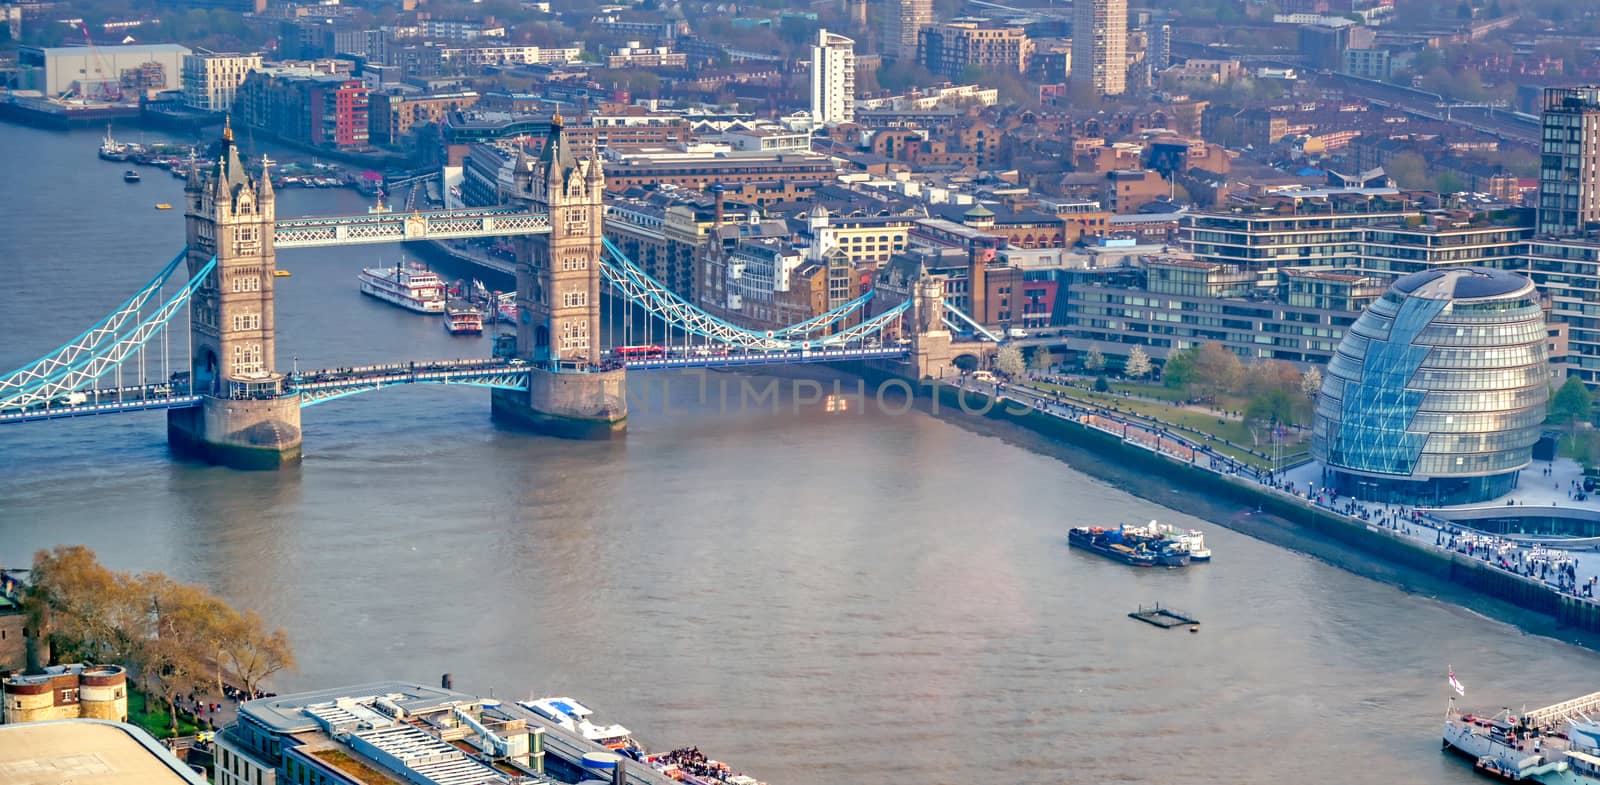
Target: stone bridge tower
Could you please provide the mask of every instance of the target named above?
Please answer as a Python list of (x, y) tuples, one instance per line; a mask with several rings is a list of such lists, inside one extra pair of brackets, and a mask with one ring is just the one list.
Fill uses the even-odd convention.
[(957, 353), (953, 347), (951, 334), (944, 323), (944, 282), (925, 273), (911, 283), (912, 308), (908, 316), (913, 329), (911, 340), (912, 361), (919, 379), (938, 379), (956, 372), (953, 362)]
[(550, 233), (523, 237), (517, 245), (518, 356), (531, 363), (529, 391), (494, 390), (492, 410), (497, 419), (553, 435), (575, 438), (609, 438), (622, 434), (627, 413), (623, 370), (604, 368), (601, 338), (604, 327), (600, 316), (602, 241), (605, 181), (599, 158), (576, 158), (566, 140), (561, 115), (557, 112), (537, 163), (529, 160), (519, 151), (514, 167), (516, 198), (529, 203), (530, 210), (549, 213)]
[(224, 128), (221, 155), (202, 175), (198, 162), (192, 165), (185, 190), (189, 275), (194, 276), (215, 256), (217, 264), (191, 298), (193, 355), (190, 369), (192, 389), (204, 397), (199, 408), (168, 411), (168, 436), (172, 446), (214, 462), (242, 468), (271, 468), (300, 459), (301, 448), (299, 395), (284, 393), (284, 376), (275, 371), (274, 270), (275, 196), (264, 159), (260, 177), (253, 177), (244, 169), (229, 126)]

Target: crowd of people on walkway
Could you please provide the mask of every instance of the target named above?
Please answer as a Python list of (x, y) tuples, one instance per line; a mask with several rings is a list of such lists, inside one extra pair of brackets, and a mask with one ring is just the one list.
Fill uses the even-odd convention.
[(696, 747), (686, 747), (673, 750), (654, 757), (651, 761), (659, 767), (675, 766), (684, 773), (703, 780), (708, 779), (725, 783), (730, 777), (739, 776), (724, 763), (709, 759)]

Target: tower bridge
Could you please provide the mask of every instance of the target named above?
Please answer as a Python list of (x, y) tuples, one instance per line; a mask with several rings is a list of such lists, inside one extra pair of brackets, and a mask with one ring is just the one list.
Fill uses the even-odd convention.
[[(265, 158), (258, 172), (248, 172), (226, 127), (221, 155), (208, 167), (192, 167), (185, 187), (186, 247), (152, 280), (102, 320), (56, 350), (0, 378), (0, 426), (165, 409), (169, 441), (176, 449), (233, 467), (274, 467), (300, 459), (302, 409), (322, 402), (403, 384), (452, 384), (488, 388), (495, 420), (571, 439), (621, 436), (627, 419), (627, 371), (845, 362), (886, 363), (900, 375), (916, 378), (945, 375), (959, 354), (985, 354), (992, 346), (955, 345), (946, 326), (968, 318), (944, 303), (942, 283), (918, 271), (890, 274), (874, 290), (807, 321), (776, 330), (751, 330), (710, 315), (656, 281), (603, 236), (605, 176), (600, 160), (573, 155), (558, 115), (537, 161), (518, 153), (509, 203), (502, 207), (412, 212), (375, 211), (364, 215), (279, 218)], [(276, 252), (282, 249), (492, 236), (511, 238), (515, 251), (517, 318), (514, 349), (506, 356), (470, 360), (416, 361), (285, 374), (278, 370), (275, 313)], [(619, 357), (602, 350), (601, 287), (620, 296), (692, 343), (643, 357)], [(174, 342), (189, 347), (177, 373), (167, 374)], [(178, 312), (187, 312), (187, 335), (172, 336), (169, 328)], [(157, 299), (170, 283), (176, 292)], [(160, 362), (147, 358), (159, 346)]]

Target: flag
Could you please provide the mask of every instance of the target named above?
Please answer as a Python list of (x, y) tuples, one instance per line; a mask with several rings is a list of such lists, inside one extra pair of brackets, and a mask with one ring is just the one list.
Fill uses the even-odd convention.
[(1458, 696), (1464, 696), (1464, 685), (1454, 676), (1453, 667), (1449, 671), (1448, 679), (1451, 686)]

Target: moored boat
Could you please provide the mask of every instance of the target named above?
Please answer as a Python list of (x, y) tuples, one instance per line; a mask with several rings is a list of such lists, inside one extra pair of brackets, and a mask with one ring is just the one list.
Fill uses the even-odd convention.
[(446, 309), (445, 329), (450, 333), (456, 335), (481, 335), (483, 331), (483, 318), (481, 312), (467, 302), (447, 302)]
[(1564, 721), (1566, 728), (1564, 734), (1545, 727), (1531, 727), (1526, 718), (1519, 719), (1506, 710), (1489, 717), (1457, 712), (1452, 701), (1445, 723), (1441, 748), (1469, 759), (1478, 774), (1503, 782), (1534, 782), (1546, 785), (1600, 785), (1600, 723), (1570, 718)]
[(627, 728), (617, 724), (601, 726), (590, 721), (594, 711), (570, 697), (550, 697), (537, 700), (517, 702), (519, 705), (553, 722), (568, 731), (580, 735), (586, 739), (612, 750), (634, 749), (638, 747)]
[(1171, 525), (1152, 520), (1144, 527), (1124, 527), (1125, 531), (1139, 535), (1157, 538), (1173, 543), (1188, 553), (1191, 561), (1200, 562), (1210, 562), (1212, 555), (1210, 549), (1206, 547), (1202, 532), (1194, 529), (1180, 529)]
[(367, 268), (358, 276), (362, 293), (418, 313), (435, 314), (444, 314), (446, 301), (443, 284), (439, 277), (420, 265), (397, 265), (393, 267)]
[(1100, 527), (1080, 527), (1069, 530), (1068, 539), (1069, 544), (1135, 566), (1157, 566), (1159, 561), (1155, 553), (1145, 548), (1129, 544), (1119, 529), (1108, 529)]
[(133, 151), (129, 144), (117, 142), (111, 134), (111, 125), (107, 125), (106, 134), (98, 151), (98, 155), (102, 160), (119, 161), (125, 161)]

